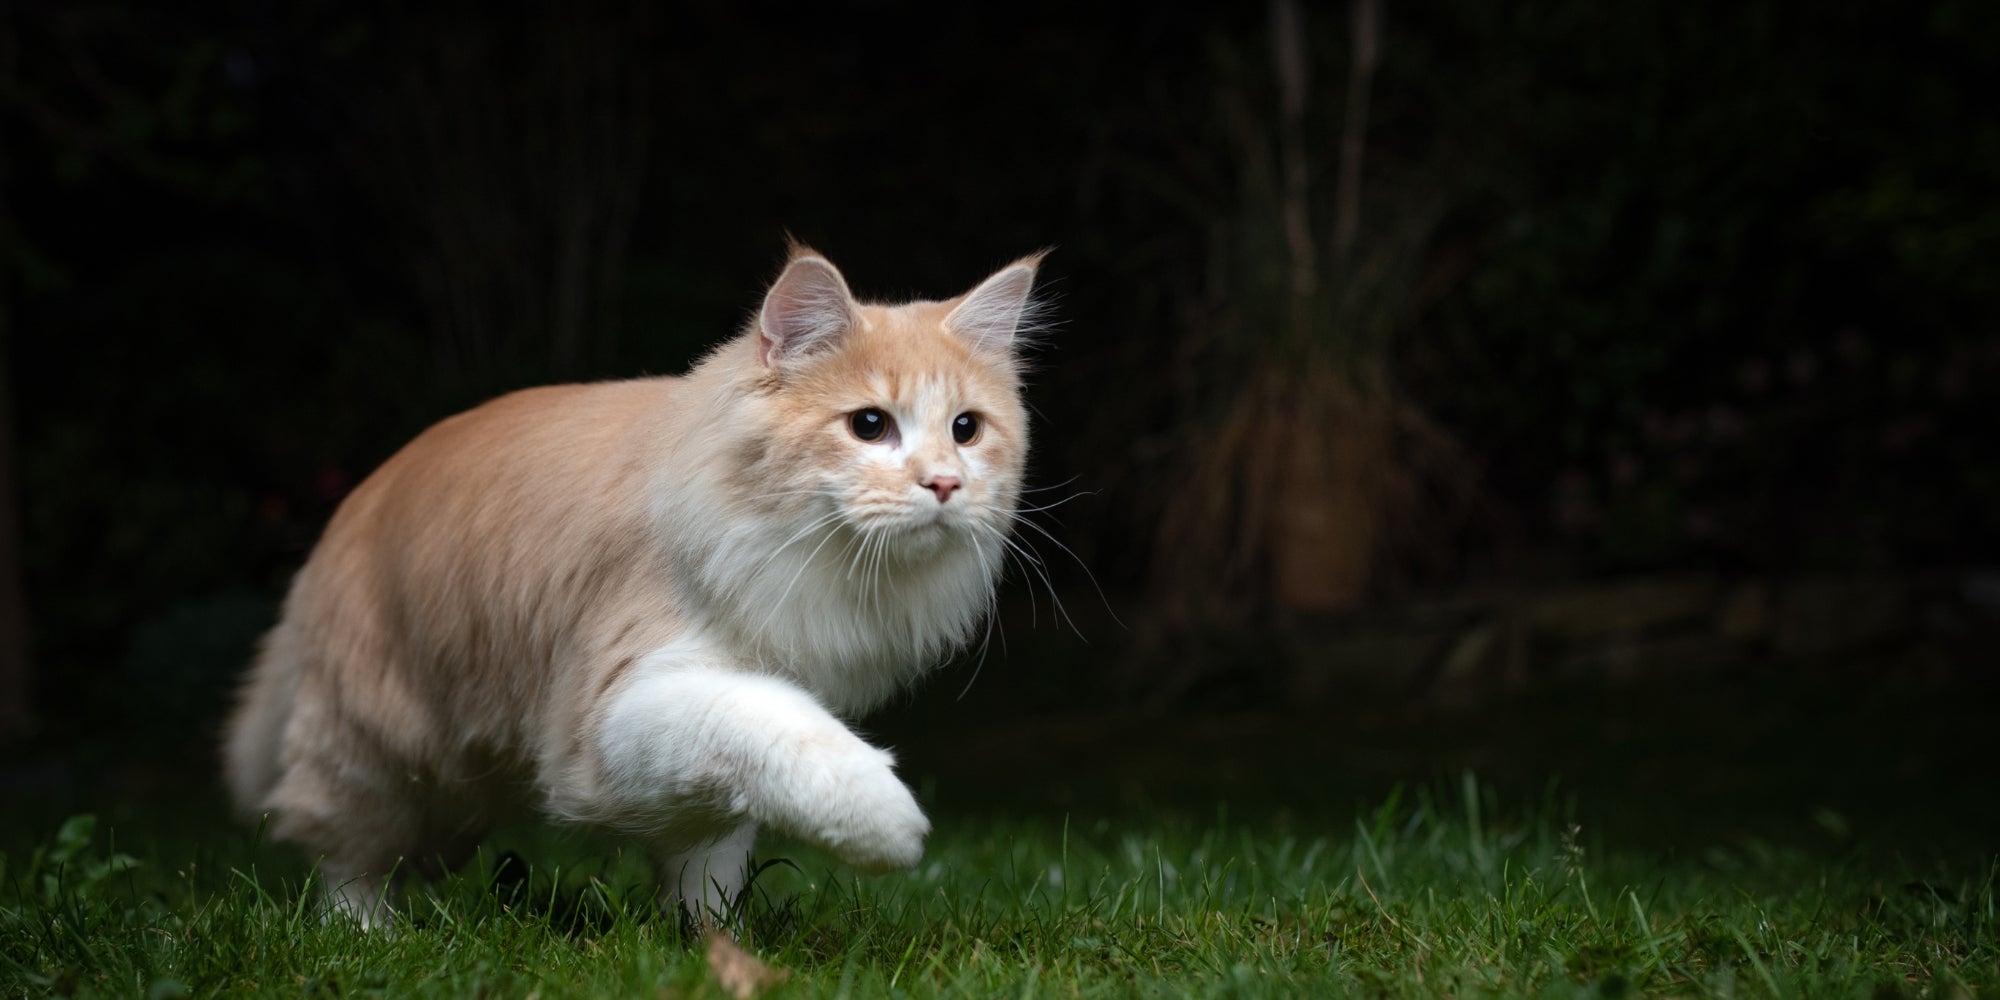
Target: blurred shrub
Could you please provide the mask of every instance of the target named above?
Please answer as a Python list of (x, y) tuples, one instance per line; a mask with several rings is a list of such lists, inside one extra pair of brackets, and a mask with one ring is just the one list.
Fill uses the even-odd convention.
[(1777, 5), (1539, 5), (1487, 23), (1486, 51), (1510, 51), (1521, 100), (1488, 126), (1513, 137), (1515, 181), (1479, 242), (1479, 263), (1404, 361), (1412, 385), (1484, 458), (1495, 491), (1511, 499), (1527, 535), (1558, 542), (1591, 568), (1652, 568), (1715, 563), (1758, 569), (1866, 567), (1994, 552), (1993, 453), (1973, 443), (2000, 413), (1968, 386), (2000, 372), (1992, 290), (2000, 280), (2000, 207), (1986, 194), (2000, 184), (2000, 123), (1982, 109), (1980, 81), (1991, 76), (1994, 16), (1962, 3), (1934, 3), (1920, 9), (1824, 4), (1802, 18), (1780, 17)]

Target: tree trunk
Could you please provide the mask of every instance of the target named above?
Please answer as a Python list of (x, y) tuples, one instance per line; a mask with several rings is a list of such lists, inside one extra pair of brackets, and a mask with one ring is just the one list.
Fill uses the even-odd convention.
[[(1349, 610), (1365, 604), (1370, 596), (1379, 554), (1383, 514), (1379, 486), (1390, 458), (1382, 427), (1365, 402), (1357, 405), (1308, 407), (1308, 415), (1272, 432), (1290, 440), (1283, 498), (1277, 507), (1272, 542), (1273, 601), (1279, 607), (1293, 611), (1322, 612)], [(1300, 394), (1339, 394), (1338, 386), (1307, 383)]]

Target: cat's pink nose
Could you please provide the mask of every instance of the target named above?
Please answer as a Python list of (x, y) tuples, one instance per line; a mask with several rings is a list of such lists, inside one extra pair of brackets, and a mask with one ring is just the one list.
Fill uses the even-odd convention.
[(954, 491), (960, 487), (961, 481), (958, 477), (952, 476), (938, 475), (923, 481), (919, 484), (934, 492), (940, 503), (946, 502)]

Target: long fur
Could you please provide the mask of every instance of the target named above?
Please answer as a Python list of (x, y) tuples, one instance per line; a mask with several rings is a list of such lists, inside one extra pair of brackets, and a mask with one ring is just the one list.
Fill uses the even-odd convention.
[[(697, 911), (727, 903), (758, 825), (774, 825), (818, 841), (869, 870), (915, 864), (928, 825), (882, 753), (840, 722), (874, 707), (967, 641), (990, 606), (1029, 444), (1017, 353), (998, 329), (1024, 315), (1035, 258), (1012, 265), (960, 299), (887, 306), (825, 300), (846, 284), (822, 257), (798, 247), (756, 320), (682, 377), (538, 388), (508, 395), (431, 427), (385, 463), (344, 501), (302, 570), (244, 682), (224, 746), (225, 773), (239, 807), (322, 861), (333, 902), (365, 920), (386, 917), (387, 873), (455, 863), (492, 822), (527, 810), (646, 837), (661, 862), (663, 886)], [(848, 429), (849, 415), (872, 406), (892, 415), (896, 439), (865, 443)], [(961, 412), (978, 415), (979, 438), (959, 446), (949, 424)], [(941, 474), (964, 482), (944, 501), (924, 483)]]

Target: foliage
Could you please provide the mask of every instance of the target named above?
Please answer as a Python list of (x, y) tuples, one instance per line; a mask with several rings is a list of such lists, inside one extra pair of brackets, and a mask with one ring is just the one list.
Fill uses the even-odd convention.
[[(1512, 95), (1483, 126), (1512, 149), (1512, 176), (1475, 239), (1479, 262), (1404, 363), (1413, 387), (1486, 463), (1495, 491), (1512, 498), (1524, 526), (1559, 540), (1590, 568), (1626, 569), (1719, 564), (1760, 571), (1858, 569), (1950, 558), (1993, 541), (1989, 478), (1966, 434), (1993, 421), (1992, 403), (1967, 387), (2000, 371), (1990, 280), (2000, 216), (1976, 190), (1992, 188), (2000, 128), (1967, 99), (1991, 73), (1992, 18), (1953, 1), (1897, 10), (1830, 3), (1795, 21), (1769, 5), (1547, 5), (1467, 20), (1469, 52), (1441, 31), (1427, 39), (1439, 58), (1474, 55)], [(1509, 37), (1504, 54), (1472, 38)]]
[[(1206, 144), (1183, 141), (1179, 167), (1148, 171), (1170, 205), (1183, 206), (1184, 238), (1203, 249), (1203, 280), (1185, 287), (1177, 361), (1202, 375), (1174, 380), (1177, 413), (1155, 543), (1159, 599), (1176, 619), (1239, 621), (1264, 609), (1320, 611), (1352, 609), (1440, 553), (1467, 513), (1475, 483), (1454, 438), (1402, 391), (1392, 362), (1397, 345), (1451, 280), (1431, 266), (1444, 219), (1477, 188), (1441, 151), (1408, 161), (1371, 143), (1371, 98), (1381, 49), (1378, 4), (1362, 0), (1345, 32), (1334, 18), (1309, 18), (1295, 3), (1273, 2), (1268, 60), (1249, 39), (1215, 38), (1205, 78), (1211, 90)], [(1391, 108), (1405, 98), (1391, 90)]]
[[(1907, 996), (2000, 987), (2000, 865), (1910, 868), (1748, 842), (1679, 858), (1632, 855), (1597, 843), (1553, 803), (1510, 809), (1467, 779), (1459, 785), (1392, 797), (1345, 828), (1281, 816), (1261, 822), (1167, 815), (945, 822), (918, 871), (864, 882), (797, 846), (766, 846), (792, 859), (761, 871), (742, 931), (761, 960), (794, 972), (778, 995), (1294, 996), (1299, 995), (1621, 996), (1664, 993)], [(29, 863), (31, 875), (82, 868), (119, 875), (41, 881), (11, 870), (0, 892), (0, 949), (12, 994), (196, 996), (248, 993), (583, 996), (653, 994), (716, 996), (696, 938), (655, 913), (642, 867), (623, 855), (558, 865), (578, 844), (545, 838), (527, 876), (491, 856), (413, 895), (397, 928), (369, 933), (318, 915), (297, 867), (239, 839), (157, 847), (140, 869), (95, 855), (87, 822), (73, 822)]]
[[(50, 844), (33, 849), (23, 870), (10, 875), (17, 880), (25, 901), (48, 911), (103, 903), (109, 880), (139, 867), (137, 860), (130, 855), (113, 850), (101, 856), (94, 842), (97, 818), (89, 813), (68, 817), (56, 831)], [(0, 866), (0, 876), (9, 876), (4, 866)]]

